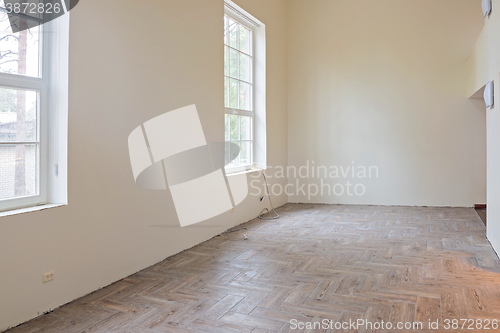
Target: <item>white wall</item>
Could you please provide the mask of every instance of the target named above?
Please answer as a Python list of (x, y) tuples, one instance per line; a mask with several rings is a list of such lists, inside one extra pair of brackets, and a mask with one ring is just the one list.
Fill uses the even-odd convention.
[[(70, 45), (69, 177), (69, 206), (14, 216), (0, 218), (0, 265), (4, 274), (0, 275), (0, 331), (111, 283), (205, 240), (233, 226), (257, 216), (264, 205), (251, 196), (232, 213), (228, 213), (205, 223), (224, 225), (218, 228), (180, 228), (169, 192), (142, 190), (135, 185), (129, 161), (127, 141), (130, 132), (145, 121), (163, 113), (190, 104), (197, 104), (207, 140), (222, 141), (224, 129), (223, 80), (223, 0), (147, 0), (138, 7), (136, 2), (113, 0), (84, 0), (71, 11)], [(267, 78), (268, 165), (285, 165), (287, 161), (285, 0), (235, 0), (238, 4), (267, 25)], [(42, 285), (41, 274), (51, 270), (55, 270), (55, 281)], [(287, 203), (287, 196), (274, 197), (276, 206)], [(165, 224), (172, 227), (153, 227)]]
[[(308, 160), (316, 165), (350, 167), (354, 161), (356, 166), (378, 166), (380, 178), (356, 179), (350, 182), (364, 184), (366, 188), (365, 196), (351, 196), (317, 195), (310, 198), (302, 194), (289, 196), (290, 202), (309, 202), (359, 204), (450, 206), (468, 206), (485, 202), (486, 192), (485, 112), (480, 102), (467, 99), (466, 85), (467, 71), (466, 60), (470, 55), (483, 24), (480, 0), (376, 0), (344, 1), (322, 0), (289, 0), (287, 21), (289, 152), (289, 165), (298, 167), (306, 164)], [(317, 178), (313, 180), (303, 180), (305, 184), (319, 183)], [(331, 184), (346, 182), (342, 180), (331, 180)], [(289, 181), (296, 184), (292, 176)]]
[[(500, 95), (500, 45), (499, 41), (500, 31), (500, 0), (493, 0), (491, 14), (485, 21), (485, 25), (481, 34), (477, 42), (473, 53), (468, 61), (469, 75), (468, 94), (472, 95), (490, 80), (495, 80), (495, 104), (494, 108), (486, 111), (487, 133), (487, 155), (488, 159), (487, 174), (487, 236), (497, 253), (500, 253), (500, 105), (499, 101)], [(484, 102), (481, 101), (482, 107), (485, 108)]]

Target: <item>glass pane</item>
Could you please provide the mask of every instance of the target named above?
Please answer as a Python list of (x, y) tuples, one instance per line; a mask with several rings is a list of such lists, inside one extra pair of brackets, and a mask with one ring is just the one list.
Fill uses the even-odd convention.
[(230, 115), (225, 114), (225, 141), (229, 141), (230, 139)]
[(251, 111), (251, 96), (250, 85), (246, 83), (242, 82), (239, 82), (239, 109), (249, 111)]
[(243, 52), (251, 55), (250, 43), (251, 41), (251, 31), (240, 25), (240, 31), (239, 29), (240, 35), (240, 46), (239, 50)]
[(14, 74), (36, 77), (40, 77), (39, 68), (39, 42), (40, 28), (39, 26), (16, 33), (12, 33), (8, 13), (0, 12), (0, 72)]
[(230, 59), (229, 70), (229, 76), (233, 77), (234, 78), (238, 78), (238, 52), (232, 49), (230, 49), (229, 54)]
[[(226, 15), (224, 18), (224, 44), (227, 45), (228, 45), (229, 41), (228, 40), (228, 18)], [(1, 1), (3, 0), (0, 0)]]
[(233, 141), (238, 140), (239, 136), (239, 117), (241, 116), (234, 115), (230, 115), (230, 140)]
[(0, 199), (7, 199), (38, 194), (37, 181), (38, 170), (37, 161), (37, 145), (0, 145)]
[(237, 109), (238, 107), (238, 81), (233, 79), (229, 79), (229, 107)]
[(0, 88), (0, 142), (14, 142), (37, 141), (37, 92), (34, 91)]
[[(226, 141), (225, 148), (225, 161), (224, 163), (226, 167), (230, 167), (229, 164), (231, 151), (230, 147), (232, 146), (227, 142)], [(227, 131), (227, 126), (226, 128), (226, 133)], [(227, 115), (226, 116), (227, 118)]]
[(239, 57), (240, 66), (239, 79), (244, 81), (251, 82), (251, 65), (250, 67), (251, 62), (251, 58), (241, 53), (240, 54), (240, 59)]
[(253, 164), (253, 141), (249, 142), (247, 142), (248, 156), (247, 165), (249, 165)]
[[(232, 145), (228, 144), (226, 144), (226, 159), (225, 157), (226, 164), (226, 168), (231, 168), (240, 166), (239, 165), (239, 161), (238, 150), (236, 149), (231, 149)], [(231, 161), (231, 163), (227, 163), (230, 161)]]
[(226, 45), (224, 48), (224, 74), (225, 76), (229, 76), (229, 49)]
[(238, 35), (238, 28), (239, 24), (233, 20), (229, 18), (229, 45), (234, 48), (237, 49), (238, 49), (239, 40)]
[(239, 140), (251, 140), (252, 138), (252, 117), (240, 116), (240, 136)]
[(229, 107), (229, 79), (225, 77), (224, 80), (224, 97), (225, 107)]
[(244, 166), (249, 165), (252, 163), (251, 158), (252, 153), (251, 148), (251, 142), (240, 142), (239, 144), (240, 148), (239, 163), (240, 166)]

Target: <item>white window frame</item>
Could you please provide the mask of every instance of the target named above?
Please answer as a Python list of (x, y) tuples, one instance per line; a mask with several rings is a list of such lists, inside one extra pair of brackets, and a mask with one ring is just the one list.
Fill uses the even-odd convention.
[[(252, 136), (251, 140), (252, 144), (250, 164), (236, 167), (230, 167), (226, 166), (225, 170), (227, 174), (246, 171), (257, 168), (255, 167), (265, 168), (265, 155), (266, 147), (262, 147), (262, 142), (265, 142), (265, 25), (233, 2), (229, 0), (225, 0), (224, 5), (224, 17), (229, 17), (238, 23), (251, 31), (251, 53), (247, 54), (238, 50), (235, 51), (245, 54), (251, 58), (251, 82), (236, 79), (236, 80), (250, 84), (251, 94), (251, 111), (244, 110), (225, 107), (225, 115), (236, 115), (250, 117), (252, 120)], [(229, 94), (227, 90), (224, 93), (224, 103), (226, 106), (226, 98), (229, 98)], [(257, 71), (257, 63), (263, 64), (263, 70)], [(232, 48), (224, 40), (224, 52), (226, 52), (226, 46)], [(224, 123), (224, 134), (226, 131), (226, 123)], [(224, 80), (229, 77), (224, 74)], [(262, 125), (262, 116), (264, 119), (264, 125)], [(239, 88), (238, 90), (238, 101), (239, 99)], [(228, 84), (226, 89), (230, 89)], [(246, 140), (236, 140), (240, 142)], [(264, 102), (259, 103), (259, 100)], [(258, 42), (260, 38), (261, 43)]]
[[(38, 194), (0, 200), (0, 216), (5, 215), (1, 212), (11, 212), (20, 208), (20, 212), (24, 212), (23, 208), (48, 205), (62, 205), (67, 204), (67, 135), (68, 103), (68, 72), (69, 38), (69, 12), (64, 15), (39, 26), (40, 30), (39, 47), (41, 77), (32, 77), (14, 74), (0, 73), (0, 87), (36, 91), (38, 92), (37, 121), (37, 140), (33, 142), (22, 142), (26, 144), (37, 144), (37, 184)], [(14, 142), (1, 142), (2, 145), (15, 145), (21, 143), (14, 140)]]

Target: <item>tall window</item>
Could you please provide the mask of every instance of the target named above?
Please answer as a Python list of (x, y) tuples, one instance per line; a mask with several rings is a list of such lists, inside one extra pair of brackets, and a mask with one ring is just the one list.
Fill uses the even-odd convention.
[[(42, 44), (40, 26), (12, 34), (8, 14), (0, 11), (0, 200), (4, 201), (14, 199), (40, 195), (40, 150), (41, 138), (40, 133), (41, 107), (41, 98), (46, 89), (46, 82), (42, 62)], [(26, 18), (20, 18), (20, 24), (28, 24)], [(4, 6), (3, 0), (0, 5)]]
[(225, 15), (224, 20), (224, 60), (225, 68), (224, 72), (225, 78), (225, 141), (239, 146), (239, 156), (237, 149), (231, 148), (232, 145), (226, 145), (226, 169), (229, 171), (241, 171), (249, 168), (254, 162), (254, 103), (253, 98), (254, 94), (253, 73), (254, 68), (253, 45), (253, 34), (252, 29), (235, 18)]
[[(56, 31), (61, 23), (69, 18), (60, 18), (41, 25), (35, 23), (41, 21), (40, 16), (29, 16), (23, 12), (7, 14), (4, 1), (0, 0), (0, 212), (17, 208), (32, 206), (48, 202), (48, 181), (57, 175), (57, 159), (52, 156), (56, 145), (54, 140), (56, 129), (63, 128), (56, 118), (66, 118), (62, 111), (67, 111), (67, 103), (56, 117), (55, 110), (61, 104), (56, 90), (67, 91), (67, 81), (64, 89), (58, 85), (59, 80), (56, 76), (67, 72), (63, 65), (58, 66), (54, 64), (68, 64), (55, 45), (61, 45)], [(16, 33), (12, 33), (11, 22), (22, 28), (32, 27)], [(49, 157), (54, 163), (54, 174), (49, 173)], [(30, 2), (19, 1), (21, 8)]]

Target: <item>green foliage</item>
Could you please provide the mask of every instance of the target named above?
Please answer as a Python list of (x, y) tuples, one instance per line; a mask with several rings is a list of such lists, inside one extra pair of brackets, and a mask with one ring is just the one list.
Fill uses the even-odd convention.
[(0, 88), (0, 112), (16, 112), (17, 108), (17, 94), (16, 90), (12, 89), (6, 89)]
[[(0, 112), (17, 112), (18, 92), (16, 89), (0, 88)], [(23, 91), (25, 93), (20, 95), (27, 101), (26, 106), (25, 120), (32, 120), (36, 119), (36, 112), (37, 108), (36, 104), (36, 100), (37, 99), (33, 100), (33, 96), (30, 103), (30, 99), (27, 99), (25, 95), (30, 94), (32, 96), (37, 93), (30, 91)]]

